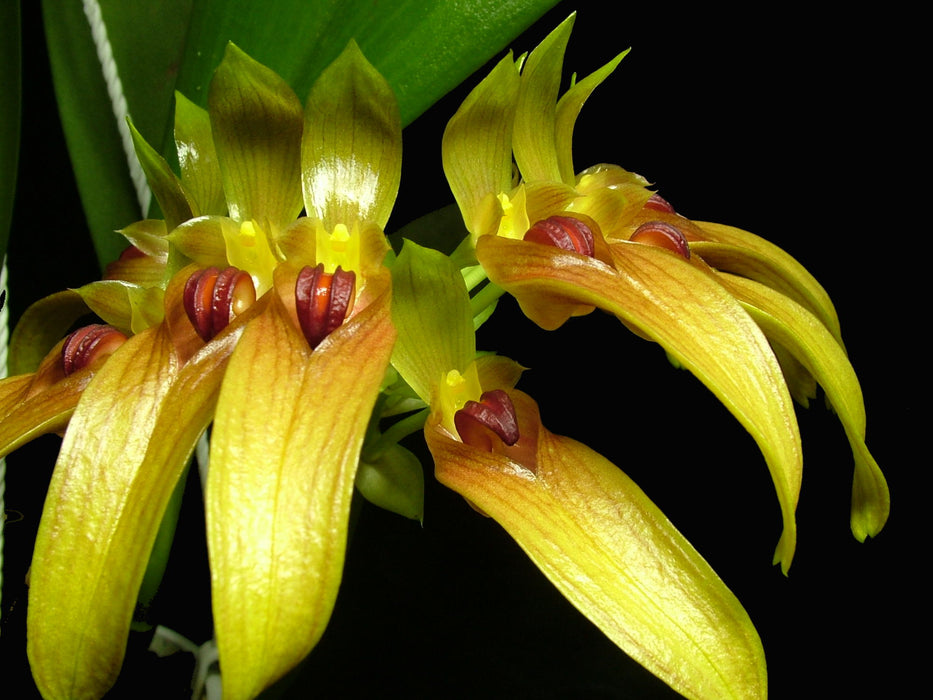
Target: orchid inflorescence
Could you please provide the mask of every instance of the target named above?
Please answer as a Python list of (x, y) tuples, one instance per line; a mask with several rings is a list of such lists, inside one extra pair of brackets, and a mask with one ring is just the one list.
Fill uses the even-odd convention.
[[(451, 118), (442, 142), (443, 166), (464, 226), (449, 231), (451, 255), (409, 239), (393, 250), (384, 234), (399, 189), (402, 129), (392, 90), (353, 42), (318, 79), (304, 105), (282, 79), (231, 44), (211, 83), (206, 111), (178, 94), (174, 118), (180, 174), (134, 131), (136, 151), (165, 218), (139, 221), (121, 231), (131, 245), (99, 281), (40, 300), (23, 315), (12, 341), (14, 376), (0, 382), (0, 453), (6, 454), (42, 433), (64, 433), (42, 518), (30, 574), (27, 651), (38, 688), (48, 698), (102, 696), (119, 674), (138, 593), (162, 515), (202, 435), (210, 434), (205, 499), (213, 613), (225, 698), (252, 698), (301, 662), (326, 628), (340, 585), (353, 489), (380, 507), (420, 520), (424, 497), (422, 465), (399, 441), (422, 429), (439, 480), (503, 526), (555, 586), (621, 649), (684, 696), (695, 698), (765, 698), (768, 683), (763, 648), (747, 612), (703, 558), (623, 471), (583, 444), (548, 432), (532, 398), (515, 388), (523, 371), (517, 361), (476, 348), (476, 329), (490, 316), (501, 293), (513, 295), (528, 318), (548, 331), (599, 307), (663, 350), (710, 389), (754, 437), (771, 472), (784, 523), (774, 560), (787, 573), (796, 545), (795, 509), (801, 484), (802, 456), (792, 397), (805, 404), (820, 385), (843, 424), (855, 457), (850, 528), (859, 540), (878, 534), (886, 521), (890, 501), (884, 478), (865, 445), (865, 415), (858, 383), (846, 356), (832, 302), (814, 278), (783, 250), (739, 228), (685, 219), (640, 176), (607, 163), (575, 171), (571, 143), (574, 122), (589, 94), (618, 67), (624, 52), (558, 97), (572, 15), (526, 56), (505, 55)], [(68, 332), (88, 311), (100, 319)]]

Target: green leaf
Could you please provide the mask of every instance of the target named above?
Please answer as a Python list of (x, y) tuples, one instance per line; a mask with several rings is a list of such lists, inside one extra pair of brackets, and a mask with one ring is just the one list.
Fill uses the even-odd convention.
[(556, 4), (556, 0), (441, 2), (434, 0), (404, 0), (388, 3), (374, 3), (370, 0), (275, 0), (259, 3), (242, 0), (208, 0), (196, 3), (192, 13), (189, 38), (177, 88), (200, 105), (212, 72), (221, 59), (226, 41), (233, 41), (255, 59), (279, 73), (303, 97), (322, 70), (343, 51), (350, 39), (356, 39), (363, 53), (386, 78), (399, 99), (403, 126), (408, 124), (467, 77)]
[(0, 261), (5, 256), (16, 182), (20, 128), (21, 75), (20, 22), (20, 10), (18, 2), (5, 2), (0, 7), (0, 126), (0, 190)]

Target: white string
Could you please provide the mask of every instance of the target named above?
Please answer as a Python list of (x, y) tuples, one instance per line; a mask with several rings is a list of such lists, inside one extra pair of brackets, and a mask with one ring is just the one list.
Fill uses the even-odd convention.
[(151, 192), (142, 169), (137, 160), (130, 130), (127, 122), (128, 108), (108, 37), (106, 26), (103, 20), (100, 6), (97, 0), (83, 0), (83, 9), (88, 21), (105, 82), (130, 173), (143, 217), (148, 212), (151, 198)]
[[(98, 0), (83, 0), (83, 5), (102, 70), (131, 176), (143, 217), (148, 212), (151, 196), (151, 191), (136, 155), (127, 121), (128, 108)], [(219, 700), (221, 694), (219, 669), (216, 660), (216, 647), (211, 640), (194, 651), (197, 662), (195, 677), (193, 681), (193, 700)], [(206, 478), (207, 462), (207, 439), (205, 434), (199, 442), (197, 452), (202, 481)], [(162, 636), (171, 635), (177, 640), (180, 636), (160, 626), (152, 642), (155, 647), (159, 647)]]

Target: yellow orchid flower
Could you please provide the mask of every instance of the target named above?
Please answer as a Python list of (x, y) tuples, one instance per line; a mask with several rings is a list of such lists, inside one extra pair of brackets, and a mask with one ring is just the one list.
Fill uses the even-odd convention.
[(352, 43), (313, 85), (306, 110), (281, 78), (231, 45), (212, 80), (206, 113), (180, 96), (175, 117), (181, 179), (137, 136), (137, 152), (166, 218), (165, 223), (142, 222), (127, 229), (135, 251), (160, 254), (154, 270), (133, 251), (113, 267), (113, 275), (159, 282), (150, 287), (125, 280), (124, 299), (102, 284), (58, 297), (36, 309), (22, 336), (27, 358), (49, 341), (50, 317), (67, 326), (79, 310), (107, 309), (126, 322), (79, 332), (51, 350), (37, 371), (0, 381), (1, 451), (3, 455), (41, 432), (66, 431), (47, 497), (31, 566), (28, 617), (28, 655), (37, 686), (45, 697), (101, 697), (114, 682), (121, 666), (134, 605), (161, 516), (201, 434), (212, 424), (210, 462), (205, 495), (214, 620), (226, 698), (253, 698), (306, 656), (326, 627), (340, 581), (354, 479), (369, 418), (383, 382), (395, 336), (390, 316), (390, 273), (381, 265), (388, 246), (382, 233), (396, 196), (400, 173), (401, 129), (395, 100), (388, 86)]
[(619, 65), (624, 52), (557, 98), (564, 53), (573, 23), (572, 15), (524, 59), (506, 56), (472, 92), (448, 124), (443, 143), (444, 169), (467, 228), (475, 257), (490, 281), (516, 298), (525, 314), (548, 331), (597, 307), (610, 312), (636, 333), (661, 345), (674, 362), (695, 374), (724, 404), (756, 440), (769, 467), (782, 512), (783, 531), (773, 559), (787, 573), (796, 547), (795, 512), (802, 479), (802, 450), (791, 396), (805, 403), (819, 382), (842, 420), (856, 456), (851, 522), (853, 534), (861, 540), (880, 531), (888, 515), (889, 495), (883, 476), (866, 448), (864, 410), (856, 379), (843, 351), (835, 312), (824, 290), (801, 265), (775, 245), (732, 227), (688, 220), (675, 214), (669, 203), (650, 191), (646, 180), (617, 166), (599, 165), (575, 174), (571, 150), (573, 123), (588, 95)]
[(474, 508), (498, 521), (560, 592), (629, 656), (688, 698), (758, 698), (767, 696), (766, 669), (761, 641), (745, 610), (723, 582), (666, 517), (620, 469), (582, 443), (552, 434), (542, 424), (537, 405), (529, 396), (513, 388), (523, 370), (514, 362), (492, 354), (476, 357), (472, 315), (465, 282), (453, 263), (442, 254), (407, 241), (392, 269), (395, 300), (392, 316), (399, 333), (392, 364), (431, 409), (424, 430), (439, 481), (465, 497)]

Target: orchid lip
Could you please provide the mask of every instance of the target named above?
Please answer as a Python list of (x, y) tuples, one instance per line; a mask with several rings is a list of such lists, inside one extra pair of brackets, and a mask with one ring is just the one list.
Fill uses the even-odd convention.
[(125, 334), (109, 325), (103, 324), (91, 324), (75, 331), (68, 336), (62, 348), (62, 359), (64, 374), (68, 376), (79, 370), (100, 362), (115, 352), (128, 338)]
[(455, 415), (454, 421), (459, 436), (464, 443), (486, 451), (492, 451), (493, 445), (491, 431), (507, 446), (513, 446), (520, 438), (520, 433), (513, 403), (505, 390), (498, 389), (484, 392), (479, 401), (468, 400)]
[(222, 270), (212, 267), (193, 273), (186, 282), (183, 294), (184, 306), (189, 319), (200, 337), (207, 342), (217, 335), (236, 317), (252, 305), (256, 298), (256, 293), (251, 276), (240, 269), (231, 266)]
[(676, 213), (674, 207), (665, 199), (655, 192), (649, 198), (643, 208), (675, 214)]
[(690, 249), (686, 237), (677, 227), (662, 221), (650, 221), (641, 225), (634, 231), (629, 240), (635, 242), (665, 248), (681, 256), (686, 260), (690, 260)]
[(532, 225), (524, 236), (522, 240), (554, 246), (560, 249), (592, 257), (595, 252), (593, 233), (589, 226), (578, 218), (566, 216), (551, 216)]
[(317, 347), (325, 338), (345, 321), (353, 305), (356, 282), (355, 272), (343, 270), (339, 265), (333, 273), (324, 272), (324, 264), (319, 264), (315, 267), (306, 266), (299, 272), (295, 288), (296, 309), (301, 330), (312, 349)]

